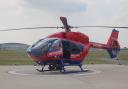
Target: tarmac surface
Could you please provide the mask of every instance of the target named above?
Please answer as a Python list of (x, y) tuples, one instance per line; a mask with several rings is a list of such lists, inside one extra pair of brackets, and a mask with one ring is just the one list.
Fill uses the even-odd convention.
[(58, 71), (54, 72), (49, 71), (41, 72), (41, 73), (36, 71), (33, 66), (0, 66), (0, 89), (128, 89), (128, 66), (126, 65), (119, 65), (105, 64), (101, 64), (99, 65), (96, 64), (92, 65), (87, 65), (82, 67), (87, 71), (83, 72), (80, 72), (78, 67), (66, 67), (67, 73), (63, 74)]

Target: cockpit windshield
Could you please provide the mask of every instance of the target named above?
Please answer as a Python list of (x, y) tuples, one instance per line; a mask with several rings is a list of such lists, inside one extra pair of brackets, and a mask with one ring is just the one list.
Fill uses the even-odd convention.
[[(49, 50), (52, 51), (56, 50), (57, 49), (54, 49), (58, 47), (59, 41), (58, 43), (58, 39), (48, 38), (44, 38), (46, 39), (42, 39), (38, 41), (33, 45), (31, 46), (31, 50), (32, 49), (39, 55), (46, 54)], [(57, 47), (55, 47), (56, 45)]]
[(40, 40), (33, 45), (32, 47), (36, 49), (45, 48), (49, 47), (53, 42), (54, 41), (57, 39), (42, 39)]

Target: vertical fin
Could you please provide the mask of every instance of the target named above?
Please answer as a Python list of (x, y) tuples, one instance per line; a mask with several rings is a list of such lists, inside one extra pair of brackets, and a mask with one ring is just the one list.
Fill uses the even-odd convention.
[(113, 30), (107, 43), (108, 49), (107, 50), (111, 58), (116, 58), (120, 50), (120, 46), (118, 41), (118, 37), (119, 31), (118, 31), (114, 29)]

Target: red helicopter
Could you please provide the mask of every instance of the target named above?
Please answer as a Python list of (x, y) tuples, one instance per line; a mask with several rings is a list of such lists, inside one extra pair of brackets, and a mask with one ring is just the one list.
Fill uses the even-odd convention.
[(68, 25), (66, 17), (60, 17), (60, 19), (62, 22), (64, 26), (62, 27), (43, 27), (25, 28), (14, 29), (0, 30), (3, 31), (17, 30), (28, 29), (33, 29), (50, 28), (61, 28), (66, 30), (63, 32), (55, 33), (45, 38), (41, 39), (28, 48), (27, 51), (28, 55), (32, 58), (33, 61), (37, 63), (37, 65), (40, 65), (41, 67), (41, 71), (40, 69), (36, 69), (40, 72), (46, 71), (44, 69), (44, 68), (47, 64), (48, 66), (48, 70), (50, 71), (54, 71), (58, 70), (61, 72), (65, 72), (65, 66), (79, 66), (82, 72), (83, 71), (84, 71), (82, 67), (83, 64), (82, 64), (85, 59), (86, 55), (87, 56), (90, 49), (91, 48), (96, 48), (103, 49), (107, 50), (111, 58), (117, 58), (117, 56), (120, 50), (120, 46), (118, 40), (118, 33), (120, 32), (114, 29), (113, 29), (111, 34), (108, 40), (107, 44), (103, 44), (94, 42), (90, 42), (89, 37), (86, 35), (82, 33), (78, 32), (72, 32), (71, 30), (72, 28), (89, 27), (93, 27), (110, 28), (128, 28), (128, 27), (122, 27), (104, 26), (81, 26), (75, 27)]
[(65, 66), (79, 66), (81, 70), (82, 71), (83, 71), (82, 64), (85, 58), (88, 54), (90, 48), (95, 48), (106, 49), (110, 55), (111, 58), (115, 58), (120, 50), (120, 46), (118, 40), (118, 31), (114, 29), (112, 32), (110, 37), (107, 43), (108, 44), (104, 44), (92, 42), (89, 41), (89, 37), (86, 35), (82, 33), (78, 32), (73, 32), (72, 33), (71, 28), (75, 28), (67, 24), (67, 19), (64, 17), (60, 17), (60, 19), (62, 22), (64, 26), (65, 27), (59, 27), (57, 28), (61, 28), (65, 29), (65, 32), (61, 32), (53, 34), (45, 38), (38, 41), (30, 47), (28, 48), (27, 52), (29, 55), (37, 64), (42, 66), (42, 70), (36, 69), (41, 72), (45, 70), (44, 69), (45, 65), (49, 65), (49, 70), (51, 71), (56, 70), (60, 70), (61, 72), (65, 72)]

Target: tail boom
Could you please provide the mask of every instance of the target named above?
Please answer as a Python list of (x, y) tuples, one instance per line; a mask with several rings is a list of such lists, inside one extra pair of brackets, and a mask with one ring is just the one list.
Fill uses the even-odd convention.
[(105, 49), (107, 50), (111, 58), (117, 58), (117, 56), (120, 50), (120, 46), (118, 40), (118, 33), (120, 32), (114, 29), (111, 34), (108, 40), (107, 44), (103, 44), (94, 42), (90, 42), (90, 47), (94, 48)]
[(93, 42), (90, 42), (90, 47), (93, 48), (103, 49), (107, 49), (109, 47), (105, 44)]

